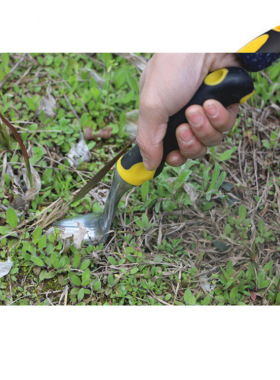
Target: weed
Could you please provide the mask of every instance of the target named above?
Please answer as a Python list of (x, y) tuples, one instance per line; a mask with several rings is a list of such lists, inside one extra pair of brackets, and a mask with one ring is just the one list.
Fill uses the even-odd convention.
[[(22, 209), (15, 208), (14, 200), (21, 197), (20, 181), (23, 167), (19, 146), (9, 135), (4, 125), (0, 125), (0, 164), (2, 169), (0, 192), (0, 256), (2, 262), (12, 257), (13, 265), (9, 274), (0, 279), (0, 303), (4, 305), (247, 305), (280, 305), (279, 256), (280, 245), (279, 222), (280, 204), (279, 129), (280, 101), (278, 80), (280, 72), (280, 65), (276, 64), (262, 73), (254, 74), (256, 96), (242, 107), (236, 124), (221, 146), (209, 149), (209, 154), (198, 160), (188, 160), (180, 169), (166, 166), (159, 177), (126, 194), (121, 201), (108, 243), (76, 249), (73, 245), (68, 247), (54, 235), (46, 235), (43, 223), (61, 202), (68, 202), (78, 189), (129, 141), (125, 126), (127, 112), (138, 108), (139, 95), (138, 91), (139, 73), (136, 68), (122, 57), (115, 54), (39, 54), (25, 55), (21, 63), (0, 89), (1, 112), (16, 126), (28, 151), (31, 163), (40, 176), (42, 190)], [(93, 159), (72, 170), (66, 156), (87, 126), (96, 131), (107, 126), (113, 127), (110, 139), (87, 142)], [(112, 180), (110, 172), (95, 190), (70, 206), (70, 214), (79, 214), (100, 211)], [(18, 54), (2, 54), (0, 65), (0, 82), (23, 56)], [(50, 116), (39, 107), (49, 88), (55, 101), (54, 116)]]

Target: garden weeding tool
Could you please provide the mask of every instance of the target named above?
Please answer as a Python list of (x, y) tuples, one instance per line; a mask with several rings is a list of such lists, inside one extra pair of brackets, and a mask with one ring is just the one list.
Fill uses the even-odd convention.
[(59, 228), (61, 232), (74, 235), (79, 230), (79, 224), (82, 224), (88, 230), (83, 241), (88, 244), (100, 242), (105, 242), (108, 236), (118, 203), (124, 193), (133, 187), (141, 185), (146, 181), (156, 177), (162, 172), (168, 153), (174, 150), (179, 150), (175, 133), (177, 127), (181, 124), (187, 122), (185, 111), (188, 106), (195, 104), (201, 105), (208, 99), (214, 99), (220, 102), (226, 107), (232, 104), (239, 103), (243, 103), (254, 93), (254, 88), (251, 77), (247, 72), (240, 68), (234, 67), (229, 67), (214, 71), (208, 75), (194, 96), (188, 104), (175, 114), (169, 118), (166, 134), (163, 141), (163, 157), (160, 165), (155, 171), (149, 171), (145, 168), (139, 148), (137, 144), (121, 157), (118, 160), (114, 168), (114, 175), (112, 185), (104, 208), (102, 212), (76, 216), (57, 222), (53, 225)]
[(240, 53), (257, 53), (255, 52), (262, 53), (280, 53), (280, 25), (259, 36), (247, 44), (238, 51)]

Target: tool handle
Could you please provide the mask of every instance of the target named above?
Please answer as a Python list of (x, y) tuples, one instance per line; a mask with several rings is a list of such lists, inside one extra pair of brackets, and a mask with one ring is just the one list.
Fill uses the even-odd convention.
[(255, 52), (262, 53), (280, 53), (280, 25), (259, 36), (253, 40), (251, 41), (239, 50), (238, 53), (257, 53)]
[(123, 180), (135, 186), (143, 184), (147, 180), (154, 178), (160, 174), (164, 166), (167, 154), (174, 150), (179, 149), (176, 137), (176, 128), (183, 123), (187, 122), (185, 111), (189, 106), (195, 104), (202, 105), (208, 99), (214, 99), (222, 103), (226, 107), (232, 104), (239, 103), (243, 103), (254, 93), (254, 88), (252, 80), (249, 74), (241, 68), (233, 67), (229, 67), (214, 71), (207, 76), (204, 81), (188, 104), (175, 114), (170, 117), (168, 123), (166, 133), (163, 142), (163, 157), (160, 165), (155, 171), (149, 171), (145, 168), (139, 148), (137, 144), (121, 158), (117, 161), (117, 169), (119, 174)]

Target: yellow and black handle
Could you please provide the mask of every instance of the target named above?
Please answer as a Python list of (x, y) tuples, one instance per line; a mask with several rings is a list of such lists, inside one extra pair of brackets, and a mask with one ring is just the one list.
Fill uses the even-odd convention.
[(226, 107), (232, 104), (239, 103), (243, 103), (254, 93), (254, 88), (252, 80), (249, 74), (241, 68), (233, 67), (229, 67), (214, 71), (208, 75), (196, 93), (188, 104), (175, 114), (169, 118), (166, 134), (163, 141), (163, 157), (160, 165), (155, 171), (147, 171), (143, 163), (139, 148), (137, 144), (117, 161), (117, 169), (119, 174), (123, 180), (135, 186), (143, 184), (146, 181), (158, 176), (161, 172), (164, 166), (167, 154), (174, 150), (179, 150), (175, 132), (177, 127), (183, 123), (187, 122), (185, 111), (188, 106), (195, 104), (202, 105), (208, 99), (214, 99), (220, 102)]
[(280, 53), (280, 25), (259, 36), (247, 44), (238, 51), (238, 53), (257, 53), (255, 52), (262, 53)]

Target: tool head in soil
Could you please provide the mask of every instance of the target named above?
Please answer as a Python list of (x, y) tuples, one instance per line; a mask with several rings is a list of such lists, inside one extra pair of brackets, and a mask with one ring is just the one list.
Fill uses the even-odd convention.
[(81, 226), (85, 228), (86, 232), (84, 238), (84, 244), (97, 244), (106, 241), (109, 235), (111, 229), (111, 225), (115, 215), (118, 203), (125, 192), (133, 187), (122, 179), (115, 167), (114, 171), (113, 182), (105, 204), (105, 206), (102, 212), (94, 213), (83, 215), (74, 216), (54, 223), (53, 226), (59, 229), (62, 236), (74, 236), (78, 233)]

